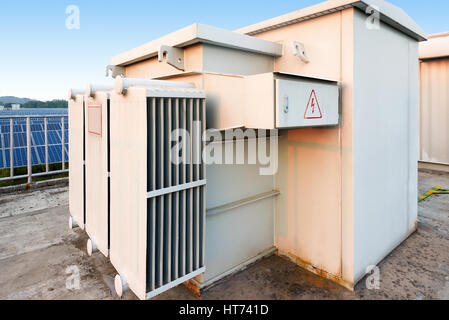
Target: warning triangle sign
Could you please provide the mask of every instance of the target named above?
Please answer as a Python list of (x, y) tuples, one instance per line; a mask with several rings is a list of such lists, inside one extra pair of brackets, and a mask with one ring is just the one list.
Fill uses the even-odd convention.
[(319, 104), (315, 91), (316, 90), (312, 90), (306, 109), (304, 118), (307, 119), (322, 119), (323, 117)]

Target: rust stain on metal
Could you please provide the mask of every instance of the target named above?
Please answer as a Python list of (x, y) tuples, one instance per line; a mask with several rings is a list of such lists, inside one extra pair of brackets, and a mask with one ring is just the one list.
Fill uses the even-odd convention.
[(353, 292), (354, 290), (354, 284), (349, 282), (342, 279), (341, 275), (334, 275), (314, 266), (309, 262), (305, 261), (291, 253), (285, 253), (278, 250), (276, 255), (286, 257), (294, 263), (306, 270), (318, 276), (329, 280)]
[(200, 298), (202, 293), (202, 290), (191, 280), (194, 280), (198, 283), (202, 283), (201, 282), (203, 275), (200, 275), (194, 278), (194, 279), (184, 282), (184, 285), (198, 298)]

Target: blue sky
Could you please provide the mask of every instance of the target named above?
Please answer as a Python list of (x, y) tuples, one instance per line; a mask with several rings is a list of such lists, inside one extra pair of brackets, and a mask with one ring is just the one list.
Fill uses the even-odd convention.
[[(1, 41), (0, 60), (0, 96), (11, 95), (46, 100), (57, 98), (65, 98), (68, 87), (79, 87), (84, 88), (87, 82), (100, 83), (105, 81), (103, 70), (113, 56), (193, 23), (198, 22), (232, 30), (322, 2), (321, 0), (239, 0), (209, 1), (191, 0), (187, 1), (169, 0), (128, 0), (124, 1), (114, 0), (39, 0), (0, 0), (0, 37)], [(449, 0), (390, 0), (390, 2), (401, 7), (419, 24), (429, 33), (449, 31), (449, 20), (447, 16), (449, 9)], [(73, 5), (80, 7), (80, 30), (68, 30), (65, 23), (67, 16), (65, 12), (68, 5)]]

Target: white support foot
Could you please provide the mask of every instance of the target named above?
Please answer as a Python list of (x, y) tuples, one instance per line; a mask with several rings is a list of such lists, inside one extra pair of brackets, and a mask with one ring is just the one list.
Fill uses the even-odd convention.
[(87, 242), (87, 250), (88, 256), (92, 256), (92, 254), (98, 251), (97, 245), (96, 244), (94, 240), (90, 239)]
[(115, 290), (117, 295), (121, 298), (125, 292), (129, 289), (125, 276), (121, 275), (116, 275), (115, 280)]
[(78, 224), (74, 217), (70, 216), (69, 221), (69, 229), (72, 230), (80, 226)]

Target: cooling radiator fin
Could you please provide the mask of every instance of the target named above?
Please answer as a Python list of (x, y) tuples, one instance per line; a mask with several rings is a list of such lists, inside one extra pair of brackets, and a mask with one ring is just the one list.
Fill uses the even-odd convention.
[[(173, 98), (149, 97), (147, 101), (148, 139), (148, 163), (147, 178), (148, 186), (147, 261), (147, 292), (151, 298), (151, 293), (162, 289), (176, 281), (189, 278), (189, 275), (198, 274), (205, 266), (206, 172), (206, 167), (200, 160), (206, 143), (202, 141), (202, 134), (205, 130), (206, 110), (205, 98)], [(185, 129), (181, 139), (182, 143), (182, 152), (188, 160), (176, 165), (172, 160), (172, 149), (177, 143), (171, 141), (172, 132), (177, 129)]]

